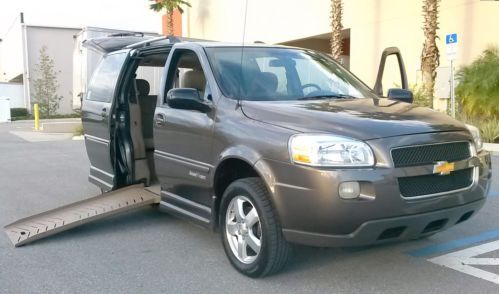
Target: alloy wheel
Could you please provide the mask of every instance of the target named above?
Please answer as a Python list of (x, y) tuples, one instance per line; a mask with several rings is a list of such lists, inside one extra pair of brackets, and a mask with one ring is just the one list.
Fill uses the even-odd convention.
[(230, 248), (235, 257), (241, 262), (245, 264), (249, 264), (255, 261), (260, 253), (262, 241), (262, 233), (259, 215), (253, 203), (245, 196), (237, 195), (230, 202), (226, 214), (225, 231)]

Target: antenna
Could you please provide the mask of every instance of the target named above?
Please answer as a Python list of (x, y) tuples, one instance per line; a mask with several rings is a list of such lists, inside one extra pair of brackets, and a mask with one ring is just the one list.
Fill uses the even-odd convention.
[(248, 0), (244, 0), (245, 2), (243, 30), (242, 39), (241, 49), (240, 68), (240, 75), (239, 90), (239, 94), (237, 100), (237, 107), (240, 107), (242, 103), (241, 97), (243, 90), (242, 92), (243, 80), (244, 82), (243, 75), (243, 58), (245, 43), (246, 26), (247, 20)]

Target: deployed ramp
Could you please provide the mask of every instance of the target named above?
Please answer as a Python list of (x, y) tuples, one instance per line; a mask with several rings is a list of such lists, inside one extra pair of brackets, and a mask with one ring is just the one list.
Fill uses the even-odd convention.
[(17, 247), (71, 228), (97, 220), (105, 217), (137, 208), (152, 204), (159, 203), (160, 199), (159, 186), (146, 188), (141, 185), (134, 185), (71, 204), (45, 212), (22, 219), (6, 226), (5, 230), (12, 243)]

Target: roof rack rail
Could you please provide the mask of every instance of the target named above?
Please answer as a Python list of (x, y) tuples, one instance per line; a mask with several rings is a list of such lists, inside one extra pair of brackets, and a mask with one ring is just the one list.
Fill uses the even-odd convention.
[(183, 42), (210, 42), (210, 40), (198, 39), (192, 38), (188, 38), (172, 36), (163, 36), (159, 37), (148, 39), (126, 46), (125, 48), (130, 49), (135, 49), (137, 48), (150, 46), (157, 42), (162, 41), (167, 41), (169, 45), (170, 44), (178, 43)]
[(133, 49), (142, 47), (146, 47), (151, 45), (151, 43), (153, 43), (164, 40), (169, 40), (168, 37), (164, 36), (160, 36), (162, 37), (159, 37), (148, 39), (135, 43), (129, 45), (124, 48)]
[(140, 37), (144, 37), (144, 33), (140, 32), (121, 32), (117, 33), (109, 34), (108, 37), (126, 37), (133, 36)]

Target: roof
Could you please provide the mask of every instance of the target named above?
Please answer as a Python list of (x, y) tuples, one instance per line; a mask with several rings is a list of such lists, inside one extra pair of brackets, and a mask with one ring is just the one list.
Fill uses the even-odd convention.
[(83, 41), (83, 46), (104, 53), (108, 53), (124, 49), (150, 48), (152, 49), (171, 46), (174, 44), (183, 43), (187, 43), (196, 44), (202, 47), (209, 48), (220, 47), (232, 47), (239, 48), (244, 46), (246, 48), (291, 48), (283, 45), (270, 45), (262, 43), (250, 44), (237, 43), (219, 42), (198, 39), (168, 36), (163, 36), (154, 38), (153, 36), (147, 36), (142, 33), (126, 33), (122, 34), (116, 34), (115, 36), (101, 37), (88, 39)]
[(254, 48), (260, 48), (264, 47), (273, 48), (289, 48), (289, 46), (277, 45), (273, 44), (257, 43), (240, 43), (220, 42), (195, 42), (201, 46), (209, 48), (212, 47), (237, 47)]
[(77, 33), (81, 34), (86, 31), (95, 32), (100, 32), (112, 34), (115, 33), (140, 33), (146, 35), (157, 36), (161, 36), (156, 32), (139, 32), (131, 30), (122, 29), (106, 28), (100, 27), (86, 26), (81, 29), (81, 31)]

